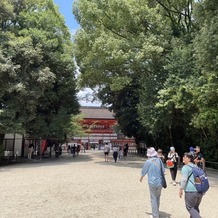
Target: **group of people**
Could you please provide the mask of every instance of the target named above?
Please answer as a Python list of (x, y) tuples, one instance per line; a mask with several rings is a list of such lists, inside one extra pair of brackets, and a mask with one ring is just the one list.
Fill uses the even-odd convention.
[[(161, 149), (156, 150), (152, 147), (147, 149), (147, 159), (141, 171), (140, 183), (142, 182), (145, 175), (148, 175), (148, 182), (150, 194), (152, 213), (151, 218), (160, 218), (159, 211), (160, 203), (160, 199), (162, 187), (163, 176), (165, 172), (164, 163), (168, 161), (171, 163), (170, 172), (172, 180), (172, 183), (175, 187), (176, 183), (176, 180), (179, 156), (174, 147), (170, 147), (170, 150), (167, 157), (164, 156)], [(194, 176), (192, 172), (192, 167), (196, 167), (196, 165), (201, 168), (203, 168), (203, 164), (204, 160), (202, 153), (200, 151), (200, 147), (195, 147), (197, 148), (190, 147), (188, 152), (184, 154), (183, 159), (183, 166), (181, 170), (182, 177), (180, 182), (179, 195), (180, 199), (185, 192), (185, 204), (191, 218), (201, 218), (200, 213), (199, 206), (203, 197), (203, 193), (198, 192), (195, 186)]]
[(72, 145), (68, 145), (68, 149), (66, 150), (68, 150), (68, 154), (72, 154), (72, 157), (75, 157), (79, 155), (80, 149), (81, 149), (79, 144), (75, 145), (76, 144)]
[[(178, 166), (179, 161), (180, 163), (180, 158), (178, 154), (175, 150), (175, 147), (170, 147), (170, 150), (168, 154), (166, 159), (164, 155), (163, 154), (162, 149), (158, 149), (157, 154), (157, 155), (163, 162), (164, 164), (166, 161), (167, 166), (170, 170), (171, 178), (172, 178), (172, 182), (171, 182), (175, 187), (177, 183), (176, 181)], [(199, 167), (203, 169), (204, 167), (204, 162), (205, 162), (202, 154), (200, 151), (200, 147), (198, 146), (195, 147), (197, 148), (191, 147), (189, 149), (190, 154), (192, 154), (194, 158), (194, 163)]]
[(106, 143), (104, 148), (105, 162), (108, 162), (109, 158), (110, 151), (112, 150), (113, 154), (114, 162), (117, 162), (117, 159), (122, 160), (122, 159), (126, 160), (129, 146), (127, 145), (129, 144), (125, 144), (123, 148), (122, 146), (118, 147), (117, 145), (114, 145), (112, 149), (111, 148), (108, 143)]
[(58, 143), (54, 143), (53, 148), (55, 153), (55, 157), (60, 157), (62, 154), (62, 145)]

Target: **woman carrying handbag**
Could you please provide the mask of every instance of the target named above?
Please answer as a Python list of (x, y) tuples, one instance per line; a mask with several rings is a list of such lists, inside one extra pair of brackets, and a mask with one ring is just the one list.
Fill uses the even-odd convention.
[(172, 181), (172, 183), (175, 187), (176, 183), (177, 169), (178, 157), (179, 159), (179, 157), (177, 152), (176, 152), (174, 147), (170, 147), (170, 153), (169, 151), (168, 156), (167, 167), (171, 169), (170, 170)]

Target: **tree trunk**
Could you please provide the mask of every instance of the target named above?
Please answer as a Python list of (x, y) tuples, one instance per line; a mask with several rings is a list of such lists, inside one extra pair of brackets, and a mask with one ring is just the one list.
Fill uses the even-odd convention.
[(3, 143), (5, 135), (6, 134), (0, 133), (0, 157), (4, 156), (3, 155), (4, 148), (3, 147)]

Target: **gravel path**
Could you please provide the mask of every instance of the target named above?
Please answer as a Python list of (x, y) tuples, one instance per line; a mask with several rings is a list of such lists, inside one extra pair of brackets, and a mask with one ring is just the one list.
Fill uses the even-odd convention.
[[(44, 159), (40, 162), (29, 162), (0, 167), (0, 218), (101, 218), (144, 218), (149, 217), (151, 211), (149, 193), (147, 185), (147, 178), (145, 177), (143, 183), (139, 183), (140, 172), (144, 162), (144, 158), (130, 155), (126, 161), (121, 161), (114, 163), (111, 158), (109, 162), (104, 162), (103, 151), (88, 151), (85, 153), (81, 153), (79, 157), (73, 158), (65, 153), (59, 159)], [(178, 190), (179, 186), (174, 186), (170, 184), (170, 174), (168, 169), (166, 169), (166, 176), (168, 183), (168, 188), (162, 190), (160, 211), (163, 218), (188, 218), (189, 216), (185, 208), (184, 199), (180, 199), (178, 195)], [(218, 218), (218, 171), (208, 171), (211, 187), (203, 198), (200, 208), (202, 217), (205, 218)], [(180, 179), (180, 170), (177, 177)]]

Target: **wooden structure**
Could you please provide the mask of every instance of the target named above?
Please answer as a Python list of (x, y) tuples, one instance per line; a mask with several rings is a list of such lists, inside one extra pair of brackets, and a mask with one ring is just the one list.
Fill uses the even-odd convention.
[(115, 131), (114, 127), (117, 123), (116, 119), (114, 117), (113, 113), (108, 110), (107, 108), (99, 107), (85, 107), (85, 106), (80, 108), (81, 113), (84, 117), (83, 121), (82, 122), (83, 127), (87, 130), (87, 135), (81, 137), (79, 136), (74, 137), (74, 141), (84, 144), (89, 147), (96, 147), (100, 148), (100, 146), (106, 143), (109, 143), (113, 145), (118, 145), (122, 146), (127, 143), (134, 144), (134, 139), (127, 139), (124, 137), (121, 139), (117, 139), (119, 138), (116, 132)]

